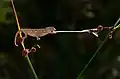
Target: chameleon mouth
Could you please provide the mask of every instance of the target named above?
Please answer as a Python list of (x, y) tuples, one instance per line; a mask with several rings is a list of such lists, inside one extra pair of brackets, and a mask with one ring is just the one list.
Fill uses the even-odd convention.
[(52, 34), (56, 34), (57, 32), (55, 30), (50, 33)]
[(54, 27), (50, 27), (52, 28), (51, 33), (52, 34), (56, 34), (56, 29)]

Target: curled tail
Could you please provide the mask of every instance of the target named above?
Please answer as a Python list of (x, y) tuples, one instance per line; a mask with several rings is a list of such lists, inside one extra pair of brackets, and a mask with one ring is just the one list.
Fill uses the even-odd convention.
[(19, 47), (17, 46), (22, 42), (24, 42), (24, 40), (27, 36), (25, 33), (25, 36), (21, 38), (20, 35), (20, 31), (17, 31), (14, 38), (14, 42), (15, 46)]
[(16, 42), (17, 36), (18, 38), (19, 31), (17, 31), (14, 38), (14, 42), (15, 46), (19, 47), (18, 46), (18, 44)]

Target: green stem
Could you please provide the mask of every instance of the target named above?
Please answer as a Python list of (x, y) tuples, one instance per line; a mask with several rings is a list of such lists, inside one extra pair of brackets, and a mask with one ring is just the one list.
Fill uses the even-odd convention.
[[(100, 45), (96, 51), (85, 66), (77, 77), (77, 79), (80, 79), (81, 76), (85, 70), (88, 68), (89, 65), (100, 50), (106, 42), (108, 40), (108, 37), (109, 37), (109, 32), (108, 35), (105, 37), (104, 41)], [(118, 26), (116, 26), (120, 20), (120, 16), (116, 23), (114, 24), (114, 26), (113, 26), (114, 28), (112, 29), (113, 31), (117, 29), (120, 28), (120, 24)], [(115, 27), (116, 26), (116, 27)]]
[(114, 28), (112, 29), (115, 30), (117, 29), (120, 28), (120, 24), (118, 25)]
[(80, 77), (83, 73), (88, 67), (89, 65), (97, 54), (105, 43), (107, 41), (108, 35), (107, 35), (105, 39), (100, 45), (94, 54), (85, 66), (80, 73), (77, 78), (78, 79), (80, 79)]
[(36, 79), (38, 79), (38, 76), (36, 74), (31, 62), (28, 55), (25, 57), (28, 63), (33, 74), (35, 78)]

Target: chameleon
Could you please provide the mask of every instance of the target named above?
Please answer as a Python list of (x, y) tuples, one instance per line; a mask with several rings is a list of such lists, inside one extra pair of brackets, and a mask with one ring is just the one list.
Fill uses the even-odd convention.
[(56, 29), (53, 27), (45, 27), (47, 28), (36, 29), (22, 28), (21, 29), (21, 30), (16, 32), (15, 36), (14, 41), (15, 46), (18, 46), (16, 42), (17, 40), (17, 38), (20, 32), (23, 33), (25, 33), (23, 34), (25, 35), (22, 39), (23, 42), (26, 37), (27, 39), (27, 35), (32, 37), (36, 37), (37, 40), (40, 40), (40, 37), (44, 36), (48, 34), (55, 34), (56, 33)]

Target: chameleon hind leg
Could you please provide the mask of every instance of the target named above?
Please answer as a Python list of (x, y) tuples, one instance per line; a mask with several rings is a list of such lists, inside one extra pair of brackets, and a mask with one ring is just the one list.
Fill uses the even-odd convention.
[(15, 35), (14, 42), (15, 46), (17, 46), (18, 48), (19, 44), (21, 44), (22, 41), (23, 43), (26, 37), (27, 39), (27, 37), (26, 33), (25, 36), (21, 38), (20, 36), (20, 32), (18, 30)]

